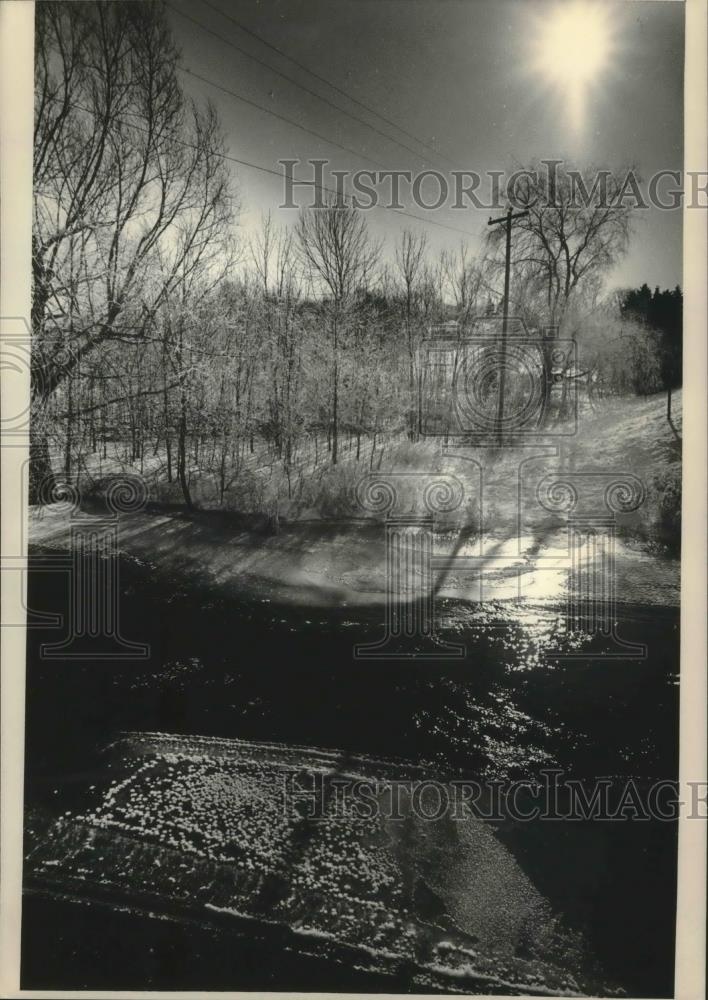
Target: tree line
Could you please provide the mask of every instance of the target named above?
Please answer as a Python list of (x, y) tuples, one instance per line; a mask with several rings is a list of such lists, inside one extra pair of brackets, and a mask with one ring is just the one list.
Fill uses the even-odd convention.
[[(655, 352), (658, 356), (660, 365), (660, 375), (662, 388), (678, 388), (682, 382), (682, 342), (683, 320), (683, 297), (681, 289), (677, 286), (672, 290), (655, 288), (653, 294), (646, 283), (639, 288), (628, 290), (622, 297), (620, 304), (621, 315), (634, 319), (652, 332), (655, 339)], [(638, 384), (637, 391), (651, 391), (654, 387), (650, 384), (646, 387)]]

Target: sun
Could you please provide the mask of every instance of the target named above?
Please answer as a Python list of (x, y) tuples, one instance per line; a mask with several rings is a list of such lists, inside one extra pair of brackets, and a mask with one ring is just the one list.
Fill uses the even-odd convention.
[(572, 2), (559, 8), (550, 16), (538, 42), (538, 53), (539, 68), (552, 79), (568, 83), (588, 83), (606, 66), (610, 50), (610, 35), (607, 9), (600, 4)]
[(607, 3), (570, 1), (554, 7), (538, 24), (534, 47), (534, 70), (551, 85), (560, 88), (566, 99), (571, 123), (577, 130), (582, 126), (587, 93), (609, 63), (613, 49), (613, 35)]

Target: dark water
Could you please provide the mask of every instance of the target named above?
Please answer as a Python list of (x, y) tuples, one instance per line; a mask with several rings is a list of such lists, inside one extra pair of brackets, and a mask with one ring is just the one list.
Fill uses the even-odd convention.
[[(246, 991), (306, 991), (321, 990), (381, 993), (391, 989), (391, 977), (347, 965), (346, 954), (328, 959), (293, 953), (285, 934), (277, 928), (245, 936), (192, 924), (160, 920), (136, 913), (26, 895), (23, 904), (23, 934), (28, 938), (23, 957), (23, 984), (35, 989), (169, 990), (182, 989), (228, 991), (236, 989)], [(33, 964), (26, 956), (31, 946), (41, 949)]]
[[(524, 608), (477, 609), (447, 601), (442, 610), (443, 638), (467, 644), (465, 661), (353, 661), (353, 643), (377, 640), (381, 633), (382, 608), (331, 609), (281, 607), (264, 600), (221, 601), (177, 588), (157, 572), (128, 562), (122, 566), (121, 629), (126, 638), (151, 644), (147, 662), (46, 661), (39, 654), (40, 643), (59, 639), (58, 633), (30, 629), (28, 636), (27, 719), (27, 825), (63, 808), (79, 807), (93, 776), (102, 773), (102, 748), (123, 730), (153, 730), (294, 743), (425, 762), (434, 774), (469, 778), (529, 778), (552, 766), (568, 777), (631, 776), (641, 784), (677, 776), (678, 712), (678, 610), (631, 606), (619, 609), (622, 637), (648, 644), (646, 661), (539, 658), (539, 645), (554, 638), (554, 616)], [(673, 993), (676, 828), (668, 822), (538, 822), (518, 824), (506, 820), (497, 832), (542, 893), (589, 937), (609, 977), (633, 995), (664, 996)], [(378, 979), (290, 954), (277, 956), (272, 942), (229, 941), (228, 947), (207, 931), (29, 896), (23, 921), (23, 988), (47, 988), (384, 989)], [(29, 573), (29, 605), (36, 610), (64, 611), (69, 597), (61, 574)], [(406, 983), (386, 982), (387, 992), (406, 991)], [(188, 937), (193, 961), (181, 958)]]

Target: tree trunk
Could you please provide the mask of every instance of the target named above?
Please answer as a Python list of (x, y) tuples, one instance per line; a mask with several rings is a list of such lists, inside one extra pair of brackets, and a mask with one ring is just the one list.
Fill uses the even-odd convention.
[(189, 489), (186, 467), (186, 454), (187, 450), (186, 446), (187, 430), (186, 411), (183, 403), (179, 428), (178, 443), (177, 469), (178, 477), (186, 505), (189, 510), (193, 510), (194, 506)]
[(332, 456), (332, 464), (336, 466), (338, 457), (338, 383), (336, 373), (335, 376), (333, 398), (333, 409), (332, 432), (331, 440), (332, 442), (331, 452)]
[(338, 324), (338, 319), (335, 313), (334, 327), (333, 348), (333, 397), (332, 420), (332, 464), (336, 466), (338, 457)]
[(71, 466), (73, 439), (73, 380), (69, 376), (67, 387), (67, 407), (66, 430), (65, 446), (64, 465), (64, 476), (67, 482), (70, 480), (72, 468)]
[(43, 427), (39, 426), (37, 417), (33, 414), (30, 425), (30, 451), (29, 474), (29, 504), (38, 504), (47, 500), (52, 495), (57, 482), (52, 469), (47, 434)]
[(554, 332), (544, 332), (541, 348), (543, 369), (540, 420), (540, 427), (545, 428), (548, 422), (553, 380), (552, 350), (555, 337)]

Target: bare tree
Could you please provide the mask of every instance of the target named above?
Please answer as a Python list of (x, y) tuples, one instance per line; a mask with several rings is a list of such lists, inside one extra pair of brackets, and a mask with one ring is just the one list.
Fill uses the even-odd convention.
[[(146, 338), (159, 308), (195, 274), (223, 273), (229, 250), (232, 206), (217, 119), (212, 109), (201, 112), (184, 97), (177, 80), (177, 56), (160, 4), (106, 3), (42, 4), (37, 5), (32, 321), (35, 352), (32, 386), (34, 410), (41, 410), (83, 361), (113, 341), (131, 344)], [(31, 483), (35, 494), (41, 480), (51, 474), (47, 443), (36, 438), (31, 443)]]
[(369, 280), (380, 255), (380, 245), (371, 241), (363, 216), (342, 200), (331, 197), (324, 207), (304, 210), (299, 217), (296, 232), (301, 260), (311, 279), (323, 289), (328, 299), (331, 348), (332, 425), (332, 463), (337, 464), (338, 452), (340, 349), (348, 311)]
[(484, 284), (482, 269), (471, 255), (468, 245), (462, 240), (456, 252), (444, 251), (441, 256), (441, 266), (445, 282), (454, 300), (459, 321), (463, 324), (471, 319), (479, 310), (479, 302)]
[[(583, 287), (603, 276), (627, 250), (633, 207), (622, 198), (623, 184), (628, 172), (600, 171), (592, 167), (577, 169), (567, 166), (552, 176), (532, 164), (516, 186), (515, 199), (518, 207), (528, 210), (528, 215), (515, 221), (512, 254), (515, 285), (534, 286), (544, 303), (544, 321), (551, 326), (560, 325), (571, 298)], [(503, 227), (494, 227), (486, 231), (491, 272), (503, 273), (504, 264)]]
[(410, 404), (408, 433), (411, 440), (414, 440), (420, 416), (416, 420), (416, 409), (420, 410), (417, 399), (418, 394), (417, 387), (416, 358), (418, 346), (414, 317), (420, 295), (419, 285), (422, 277), (427, 246), (427, 236), (424, 232), (417, 235), (408, 230), (404, 230), (395, 251), (395, 258), (403, 293), (404, 326), (408, 359), (408, 377)]
[(261, 299), (267, 362), (269, 369), (269, 421), (278, 457), (282, 459), (289, 492), (292, 488), (291, 477), (296, 428), (298, 424), (297, 403), (302, 372), (301, 362), (302, 330), (298, 315), (300, 296), (300, 285), (295, 273), (296, 269), (294, 238), (291, 230), (276, 227), (269, 212), (262, 220), (261, 230), (250, 240), (250, 253), (257, 280), (261, 287)]

